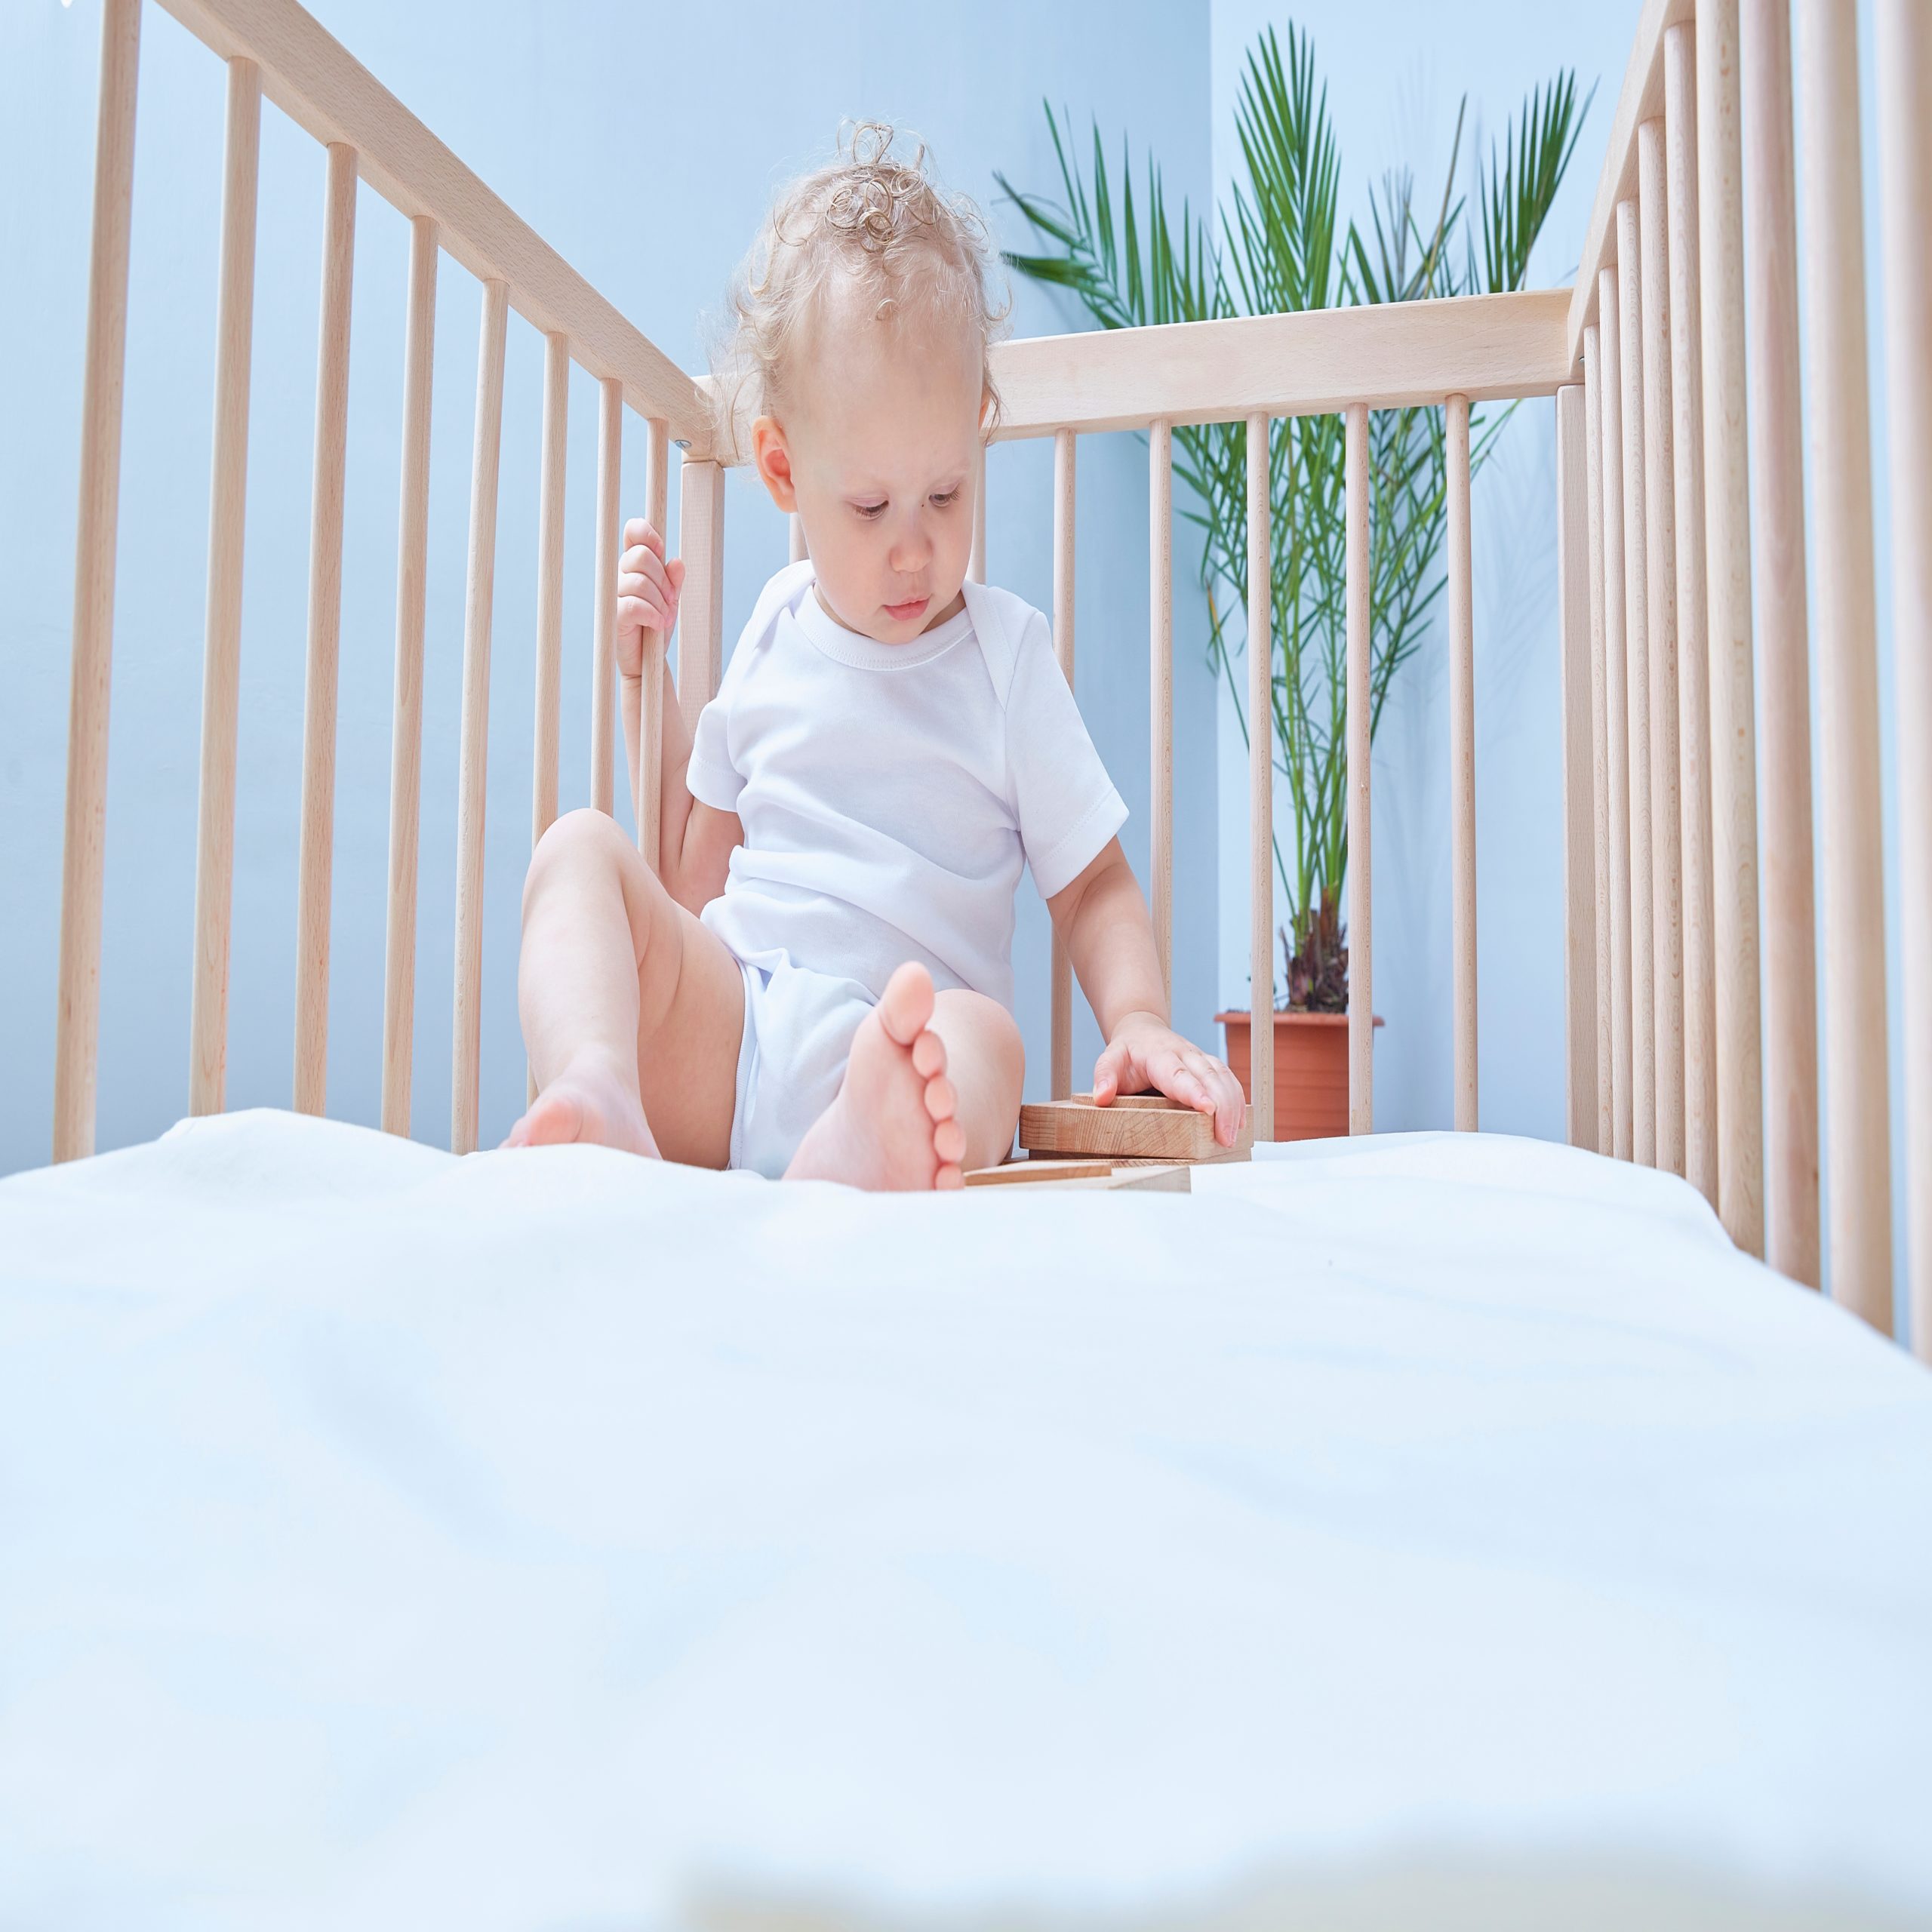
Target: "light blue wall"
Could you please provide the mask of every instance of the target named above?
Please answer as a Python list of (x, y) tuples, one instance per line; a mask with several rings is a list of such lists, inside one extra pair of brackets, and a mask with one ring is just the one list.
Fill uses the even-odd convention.
[[(802, 10), (774, 0), (727, 8), (496, 1), (484, 8), (313, 0), (323, 23), (652, 339), (690, 368), (702, 364), (699, 315), (715, 305), (774, 184), (828, 149), (841, 115), (889, 116), (920, 130), (946, 180), (979, 198), (1009, 242), (1022, 241), (1012, 210), (995, 205), (992, 171), (1038, 188), (1053, 180), (1041, 96), (1158, 140), (1171, 180), (1198, 199), (1208, 181), (1210, 33), (1206, 1), (1041, 8), (993, 1), (946, 14), (848, 2)], [(160, 1132), (184, 1111), (223, 79), (219, 63), (158, 7), (144, 23), (107, 838), (99, 1143), (104, 1149)], [(0, 10), (0, 1171), (48, 1157), (79, 400), (100, 17), (97, 1), (16, 0)], [(287, 1105), (291, 1088), (297, 816), (322, 167), (320, 150), (272, 108), (264, 112), (242, 686), (229, 1102)], [(329, 1110), (372, 1121), (378, 1108), (406, 223), (365, 189), (358, 211), (343, 625)], [(415, 1133), (447, 1135), (457, 682), (478, 293), (471, 278), (445, 263), (439, 294), (426, 673)], [(512, 985), (521, 877), (528, 851), (540, 347), (534, 331), (512, 318), (506, 392), (490, 750), (482, 1132), (499, 1136), (521, 1102), (524, 1071)], [(1135, 816), (1126, 835), (1137, 864), (1145, 857), (1146, 679), (1146, 463), (1131, 437), (1087, 440), (1080, 466), (1078, 697)], [(1185, 608), (1178, 635), (1177, 1011), (1206, 1038), (1214, 1009), (1214, 689)], [(563, 800), (586, 801), (595, 386), (580, 373), (572, 391)], [(1001, 446), (990, 459), (990, 574), (1037, 602), (1051, 602), (1050, 451), (1041, 444)], [(782, 522), (741, 475), (728, 492), (728, 631), (742, 621), (758, 586), (783, 561)], [(1026, 891), (1017, 958), (1029, 1057), (1044, 1069), (1046, 926)], [(1030, 287), (1017, 291), (1021, 333), (1074, 324)], [(626, 444), (626, 504), (637, 507), (645, 445)], [(1098, 1046), (1083, 1014), (1077, 1051)]]
[[(1561, 791), (1552, 406), (1539, 401), (1518, 410), (1472, 493), (1478, 848), (1479, 1091), (1484, 1128), (1564, 1138)], [(1311, 35), (1340, 148), (1343, 216), (1367, 216), (1369, 190), (1389, 170), (1411, 168), (1426, 194), (1438, 190), (1454, 138), (1458, 100), (1469, 97), (1463, 157), (1487, 150), (1531, 88), (1567, 66), (1597, 91), (1572, 165), (1531, 262), (1531, 287), (1571, 281), (1640, 6), (1635, 0), (1577, 8), (1518, 0), (1446, 8), (1430, 0), (1313, 0), (1291, 14)], [(1377, 1038), (1375, 1095), (1378, 1128), (1444, 1126), (1454, 1121), (1446, 643), (1438, 621), (1421, 653), (1397, 673), (1371, 761), (1374, 1003), (1387, 1023)], [(1248, 1004), (1246, 752), (1231, 704), (1221, 697), (1221, 993), (1231, 1004)], [(1260, 0), (1215, 0), (1214, 14), (1214, 179), (1223, 191), (1240, 162), (1233, 114), (1247, 54), (1266, 25), (1283, 32), (1288, 11)]]

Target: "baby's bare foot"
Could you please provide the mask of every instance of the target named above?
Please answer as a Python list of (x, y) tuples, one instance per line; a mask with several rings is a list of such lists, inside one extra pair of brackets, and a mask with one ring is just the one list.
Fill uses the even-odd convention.
[(934, 1007), (934, 990), (927, 969), (909, 961), (895, 971), (877, 1008), (866, 1017), (855, 1037), (840, 1093), (806, 1135), (787, 1171), (786, 1178), (822, 1178), (881, 1191), (960, 1187), (965, 1135), (954, 1116), (956, 1096), (946, 1075), (945, 1046), (928, 1026)]
[(585, 1054), (571, 1062), (548, 1084), (501, 1144), (505, 1148), (580, 1142), (601, 1144), (654, 1158), (660, 1154), (635, 1088), (627, 1085), (620, 1072), (599, 1056)]

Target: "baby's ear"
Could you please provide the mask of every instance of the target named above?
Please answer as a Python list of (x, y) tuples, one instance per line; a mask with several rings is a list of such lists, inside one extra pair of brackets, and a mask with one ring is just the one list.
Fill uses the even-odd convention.
[(753, 423), (752, 435), (753, 463), (777, 508), (788, 514), (796, 511), (797, 502), (789, 448), (783, 427), (774, 417), (761, 416)]

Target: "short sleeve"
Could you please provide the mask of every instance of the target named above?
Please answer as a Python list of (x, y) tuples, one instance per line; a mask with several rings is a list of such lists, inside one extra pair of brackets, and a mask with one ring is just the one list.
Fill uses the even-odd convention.
[(1049, 627), (1043, 615), (1032, 612), (1022, 632), (1005, 709), (1008, 768), (1014, 806), (1026, 860), (1041, 897), (1051, 899), (1076, 878), (1124, 824), (1128, 811), (1095, 749), (1051, 648)]

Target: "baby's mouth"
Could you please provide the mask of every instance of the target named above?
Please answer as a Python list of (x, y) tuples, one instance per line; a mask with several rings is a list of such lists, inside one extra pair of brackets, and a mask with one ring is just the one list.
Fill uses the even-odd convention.
[(888, 614), (897, 622), (909, 621), (922, 614), (930, 601), (929, 597), (921, 597), (906, 602), (888, 605), (884, 607)]

